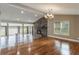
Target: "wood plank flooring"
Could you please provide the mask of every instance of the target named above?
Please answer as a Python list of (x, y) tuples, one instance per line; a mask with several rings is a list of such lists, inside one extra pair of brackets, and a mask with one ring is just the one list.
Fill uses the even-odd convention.
[(15, 47), (10, 47), (12, 48), (8, 47), (10, 48), (0, 49), (0, 54), (3, 55), (79, 55), (79, 43), (75, 42), (66, 41), (54, 38), (46, 37), (42, 38), (41, 38), (33, 40), (33, 42), (32, 43), (24, 44), (23, 43), (21, 44), (16, 45)]

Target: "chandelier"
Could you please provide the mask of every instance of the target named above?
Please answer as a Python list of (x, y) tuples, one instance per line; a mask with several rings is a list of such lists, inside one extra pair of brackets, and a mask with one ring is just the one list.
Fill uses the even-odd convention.
[(53, 12), (52, 14), (52, 9), (50, 9), (49, 12), (44, 15), (45, 18), (48, 19), (53, 19), (54, 17)]

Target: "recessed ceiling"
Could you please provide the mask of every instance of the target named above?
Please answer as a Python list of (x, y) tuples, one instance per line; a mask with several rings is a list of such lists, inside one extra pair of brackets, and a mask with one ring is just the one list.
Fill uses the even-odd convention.
[(48, 12), (50, 10), (48, 9), (53, 9), (52, 13), (56, 14), (59, 15), (57, 14), (62, 15), (79, 15), (79, 4), (77, 3), (21, 3), (17, 4), (19, 3), (12, 4), (14, 3), (10, 4), (6, 3), (1, 3), (0, 6), (0, 20), (5, 20), (3, 21), (7, 20), (5, 21), (11, 21), (24, 22), (32, 23), (36, 21), (40, 18), (44, 16), (44, 14)]
[[(15, 21), (19, 22), (23, 22), (32, 23), (36, 21), (43, 16), (42, 15), (42, 14), (36, 11), (32, 10), (30, 10), (26, 7), (27, 8), (21, 8), (23, 7), (20, 8), (16, 5), (9, 4), (7, 3), (3, 3), (5, 4), (0, 4), (0, 12), (1, 12), (0, 16), (0, 20), (3, 21), (13, 21), (17, 22)], [(36, 17), (36, 15), (37, 15), (37, 16)]]

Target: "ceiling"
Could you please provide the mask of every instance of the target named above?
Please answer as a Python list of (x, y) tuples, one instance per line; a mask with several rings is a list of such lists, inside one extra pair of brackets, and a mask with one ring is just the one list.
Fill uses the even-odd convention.
[(45, 13), (49, 12), (50, 9), (54, 10), (51, 12), (54, 14), (55, 14), (59, 15), (57, 14), (62, 15), (79, 15), (79, 4), (77, 3), (18, 3), (20, 4), (16, 3), (15, 4), (9, 3), (0, 3), (0, 20), (4, 21), (2, 20), (7, 21), (13, 21), (17, 22), (15, 21), (19, 22), (23, 22), (32, 23), (36, 21), (40, 18), (44, 16)]
[(25, 8), (21, 6), (15, 4), (11, 4), (3, 3), (5, 4), (0, 4), (0, 20), (2, 21), (6, 21), (10, 22), (8, 21), (12, 22), (10, 21), (15, 22), (23, 22), (32, 23), (36, 21), (43, 16), (43, 14), (37, 11), (31, 10), (30, 9), (30, 8), (25, 7), (27, 8)]
[(55, 14), (59, 14), (72, 15), (79, 15), (79, 3), (27, 3), (29, 4), (23, 3), (23, 5), (28, 6), (35, 9), (39, 10), (46, 13), (51, 9), (54, 11), (51, 11)]

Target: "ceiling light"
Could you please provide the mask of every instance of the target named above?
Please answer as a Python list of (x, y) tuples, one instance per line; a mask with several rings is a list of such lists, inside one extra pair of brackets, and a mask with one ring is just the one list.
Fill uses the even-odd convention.
[(21, 14), (25, 13), (23, 12), (25, 11), (21, 11)]
[(35, 14), (35, 18), (36, 17), (39, 15)]
[(53, 19), (54, 17), (54, 15), (52, 14), (47, 13), (47, 14), (43, 16), (47, 19)]
[(52, 14), (52, 9), (50, 10), (43, 16), (47, 19), (53, 19), (54, 17), (53, 12)]

